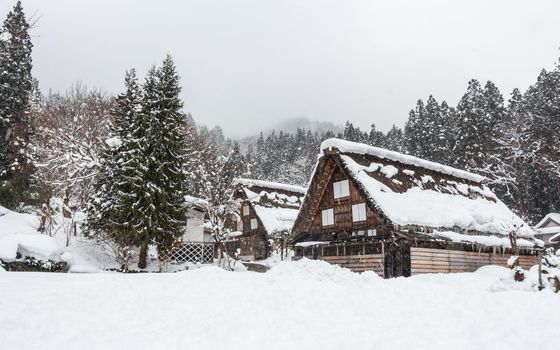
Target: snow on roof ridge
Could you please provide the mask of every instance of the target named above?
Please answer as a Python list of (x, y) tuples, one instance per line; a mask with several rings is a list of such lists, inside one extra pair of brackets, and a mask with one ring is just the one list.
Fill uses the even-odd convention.
[(323, 151), (329, 148), (335, 148), (344, 153), (351, 153), (372, 155), (381, 158), (386, 159), (431, 170), (478, 183), (483, 182), (486, 178), (483, 176), (462, 170), (409, 155), (389, 150), (360, 143), (353, 142), (335, 138), (331, 138), (322, 142), (320, 148)]
[(538, 223), (535, 226), (535, 228), (539, 228), (543, 225), (550, 219), (560, 224), (560, 213), (549, 213)]
[(258, 180), (254, 179), (238, 178), (233, 180), (233, 185), (235, 186), (240, 185), (250, 187), (255, 186), (268, 188), (286, 191), (304, 194), (307, 192), (307, 188), (299, 186), (268, 181)]

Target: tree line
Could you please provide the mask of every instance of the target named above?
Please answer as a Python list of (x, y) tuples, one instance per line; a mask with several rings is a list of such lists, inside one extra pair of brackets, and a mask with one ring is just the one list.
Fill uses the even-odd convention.
[(369, 131), (361, 130), (350, 122), (346, 122), (344, 131), (337, 134), (330, 132), (318, 134), (304, 129), (291, 134), (273, 132), (266, 137), (262, 135), (254, 142), (248, 143), (246, 155), (247, 172), (257, 178), (306, 185), (313, 169), (321, 141), (330, 137), (337, 137), (405, 153), (436, 162), (481, 174), (488, 178), (490, 186), (505, 203), (530, 222), (535, 223), (548, 213), (560, 211), (560, 63), (551, 71), (542, 70), (536, 81), (522, 94), (518, 88), (513, 90), (507, 102), (495, 84), (489, 81), (483, 85), (475, 79), (468, 82), (467, 90), (456, 106), (451, 106), (445, 101), (438, 102), (432, 94), (425, 100), (419, 99), (411, 111), (403, 129), (395, 125), (386, 133), (377, 130), (374, 123)]

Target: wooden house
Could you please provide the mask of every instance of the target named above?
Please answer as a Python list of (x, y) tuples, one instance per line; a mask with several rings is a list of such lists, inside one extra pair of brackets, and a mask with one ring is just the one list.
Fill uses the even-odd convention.
[(389, 150), (337, 139), (329, 139), (322, 143), (319, 158), (300, 211), (293, 228), (291, 243), (295, 246), (296, 258), (306, 257), (336, 263), (356, 271), (372, 270), (384, 277), (407, 276), (419, 273), (473, 271), (482, 265), (495, 264), (506, 266), (510, 251), (509, 232), (517, 232), (517, 246), (521, 249), (520, 264), (527, 269), (536, 261), (533, 249), (535, 242), (532, 230), (488, 189), (485, 177)]
[(237, 255), (242, 260), (257, 260), (267, 258), (271, 254), (272, 243), (281, 241), (289, 235), (306, 191), (303, 187), (272, 182), (247, 179), (236, 179), (233, 183), (234, 188), (233, 197), (240, 205), (237, 221), (230, 221), (225, 224), (232, 231), (229, 235), (228, 250), (229, 254)]
[(560, 248), (560, 213), (548, 213), (534, 228), (535, 232), (535, 237), (543, 241), (546, 247), (551, 247)]

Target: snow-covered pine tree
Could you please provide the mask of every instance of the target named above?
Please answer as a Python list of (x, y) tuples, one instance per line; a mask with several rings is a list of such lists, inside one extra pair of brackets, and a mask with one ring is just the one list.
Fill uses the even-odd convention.
[(447, 102), (443, 101), (440, 106), (441, 119), (440, 120), (440, 129), (438, 135), (438, 150), (436, 158), (442, 163), (447, 165), (451, 165), (454, 163), (455, 157), (453, 150), (456, 135), (457, 125), (456, 113), (454, 108), (448, 106)]
[(406, 153), (416, 156), (422, 157), (426, 144), (425, 126), (424, 128), (426, 110), (423, 102), (420, 98), (416, 103), (416, 108), (409, 112), (409, 118), (405, 124), (404, 137), (404, 146)]
[(485, 128), (484, 92), (478, 80), (472, 79), (468, 84), (467, 92), (462, 97), (457, 107), (457, 134), (454, 151), (457, 157), (454, 164), (462, 168), (470, 170), (481, 168), (481, 161), (484, 157), (483, 150), (486, 135), (482, 134)]
[[(184, 201), (187, 180), (184, 168), (186, 161), (186, 147), (184, 132), (186, 119), (181, 111), (183, 104), (179, 97), (180, 92), (179, 77), (172, 59), (168, 54), (161, 67), (157, 71), (151, 70), (147, 78), (142, 99), (142, 113), (145, 125), (146, 136), (144, 153), (147, 159), (144, 187), (144, 204), (139, 212), (144, 214), (145, 241), (143, 242), (141, 254), (144, 260), (148, 240), (158, 245), (159, 252), (166, 252), (183, 232), (187, 217)], [(145, 263), (141, 261), (139, 265)]]
[(369, 144), (376, 147), (386, 147), (386, 140), (385, 136), (382, 131), (377, 130), (375, 123), (372, 123), (371, 126), (370, 132), (367, 139)]
[(560, 104), (560, 65), (548, 73), (545, 69), (540, 74), (536, 83), (529, 87), (523, 98), (521, 110), (528, 126), (525, 133), (523, 133), (524, 150), (523, 154), (525, 159), (524, 163), (530, 169), (523, 178), (518, 181), (529, 185), (523, 196), (526, 203), (526, 214), (529, 219), (535, 222), (549, 212), (560, 210)]
[(399, 152), (402, 152), (403, 150), (404, 137), (402, 129), (401, 129), (395, 125), (392, 126), (392, 127), (387, 133), (385, 138), (386, 140), (385, 146), (387, 149)]
[[(30, 26), (27, 21), (20, 0), (9, 13), (0, 30), (0, 162), (0, 204), (13, 208), (23, 192), (28, 190), (31, 174), (28, 167), (24, 166), (29, 160), (25, 152), (19, 152), (23, 149), (21, 144), (15, 143), (28, 141), (32, 130), (26, 114), (29, 107), (30, 98), (33, 87), (32, 68), (32, 45), (29, 33)], [(14, 137), (16, 129), (18, 141)]]
[(101, 168), (96, 178), (93, 194), (90, 199), (87, 206), (88, 221), (85, 227), (87, 234), (109, 239), (116, 244), (118, 253), (123, 265), (124, 271), (128, 268), (129, 252), (129, 246), (142, 243), (137, 234), (143, 221), (137, 207), (137, 200), (142, 197), (142, 175), (146, 160), (143, 156), (142, 150), (144, 145), (140, 142), (143, 130), (137, 127), (140, 111), (140, 99), (141, 95), (135, 70), (126, 71), (125, 80), (126, 91), (117, 97), (115, 107), (111, 113), (114, 119), (112, 137), (107, 140), (101, 156)]

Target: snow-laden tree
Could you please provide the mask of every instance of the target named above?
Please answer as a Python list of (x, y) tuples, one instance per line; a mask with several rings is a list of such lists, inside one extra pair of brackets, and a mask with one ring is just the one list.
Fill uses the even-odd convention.
[(36, 169), (34, 180), (38, 191), (42, 193), (46, 200), (53, 195), (64, 198), (66, 216), (82, 207), (90, 196), (94, 179), (99, 170), (100, 157), (105, 141), (109, 137), (112, 123), (111, 112), (114, 102), (112, 97), (98, 90), (91, 90), (81, 83), (77, 82), (63, 94), (57, 93), (49, 94), (36, 112), (32, 114), (33, 127), (35, 131), (34, 136), (31, 141), (31, 151)]
[(386, 143), (385, 145), (387, 149), (399, 152), (403, 152), (404, 144), (404, 135), (402, 129), (398, 127), (394, 124), (391, 129), (387, 132), (385, 139), (386, 139)]
[(138, 141), (144, 145), (143, 156), (147, 163), (142, 165), (141, 197), (136, 199), (136, 209), (143, 220), (142, 224), (137, 229), (143, 241), (141, 246), (139, 266), (144, 266), (148, 243), (153, 243), (157, 245), (160, 252), (165, 253), (182, 234), (186, 224), (187, 216), (184, 198), (187, 193), (187, 176), (183, 168), (187, 160), (185, 136), (186, 117), (181, 111), (183, 104), (179, 96), (181, 89), (177, 72), (172, 58), (168, 55), (159, 69), (153, 69), (149, 72), (144, 85), (141, 107), (140, 120), (137, 126), (143, 133)]
[(422, 157), (424, 151), (426, 146), (426, 139), (425, 116), (426, 112), (423, 100), (418, 100), (415, 108), (409, 112), (409, 117), (405, 125), (404, 134), (404, 148), (407, 153), (415, 156)]
[(32, 92), (35, 85), (32, 76), (32, 45), (29, 33), (30, 25), (27, 20), (19, 0), (8, 14), (0, 30), (0, 204), (14, 208), (22, 198), (22, 194), (29, 190), (32, 169), (29, 165), (30, 161), (27, 151), (27, 144), (32, 132), (28, 115)]
[(125, 80), (126, 91), (117, 97), (115, 107), (112, 111), (113, 120), (111, 137), (106, 140), (100, 156), (100, 164), (98, 173), (95, 179), (94, 188), (88, 202), (86, 231), (90, 236), (94, 236), (104, 242), (112, 243), (115, 247), (114, 251), (121, 262), (124, 271), (128, 270), (128, 263), (131, 256), (131, 247), (143, 243), (136, 233), (143, 220), (135, 205), (137, 200), (142, 194), (142, 171), (146, 162), (142, 151), (144, 145), (140, 143), (142, 130), (137, 127), (140, 110), (140, 103), (141, 95), (135, 71), (131, 70), (126, 73)]

